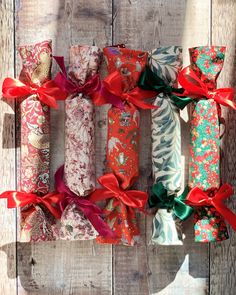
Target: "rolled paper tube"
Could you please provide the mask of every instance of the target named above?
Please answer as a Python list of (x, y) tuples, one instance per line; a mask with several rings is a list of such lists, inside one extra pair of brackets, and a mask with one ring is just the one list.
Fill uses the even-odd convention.
[[(21, 146), (20, 169), (20, 190), (31, 193), (35, 193), (41, 196), (49, 192), (49, 175), (50, 161), (49, 144), (50, 122), (50, 112), (49, 107), (38, 100), (37, 95), (31, 95), (22, 101), (20, 108), (21, 117), (20, 121), (21, 129)], [(51, 65), (52, 61), (51, 56), (52, 51), (51, 46), (51, 41), (46, 41), (33, 45), (19, 46), (19, 53), (22, 59), (23, 67), (19, 77), (21, 81), (29, 85), (36, 84), (40, 86), (45, 82), (50, 79)]]
[[(108, 127), (107, 150), (107, 171), (115, 174), (119, 181), (122, 189), (126, 189), (133, 185), (137, 179), (139, 172), (139, 158), (138, 154), (139, 148), (139, 125), (140, 117), (138, 109), (130, 103), (124, 102), (124, 109), (122, 110), (113, 106), (108, 110)], [(122, 74), (123, 92), (131, 91), (137, 84), (140, 75), (146, 63), (147, 53), (141, 51), (137, 51), (126, 48), (111, 47), (107, 47), (103, 49), (108, 72), (110, 74), (117, 70)], [(110, 199), (103, 211), (106, 220), (117, 236), (117, 239), (108, 239), (98, 236), (97, 241), (101, 243), (111, 243), (129, 245), (133, 245), (138, 241), (139, 233), (134, 209), (127, 206), (114, 199)]]
[[(181, 187), (181, 175), (182, 171), (181, 166), (181, 131), (179, 109), (171, 99), (168, 94), (169, 93), (163, 93), (158, 94), (153, 104), (160, 107), (151, 111), (152, 119), (152, 170), (154, 181), (154, 183), (161, 183), (169, 195), (177, 194)], [(165, 84), (172, 87), (176, 87), (178, 73), (182, 66), (182, 48), (175, 46), (156, 48), (150, 52), (148, 60), (148, 65), (153, 72), (155, 74), (163, 80)], [(182, 232), (181, 221), (175, 217), (172, 211), (167, 211), (167, 209), (162, 209), (157, 211), (156, 215), (153, 221), (153, 234), (151, 239), (153, 244), (174, 245), (178, 245), (182, 244)]]
[[(193, 104), (193, 108), (191, 120), (190, 139), (189, 179), (189, 188), (197, 187), (205, 191), (211, 191), (219, 188), (220, 184), (220, 136), (218, 112), (218, 104), (212, 99), (206, 99), (202, 98)], [(191, 66), (197, 75), (205, 84), (210, 91), (216, 88), (216, 80), (223, 66), (225, 51), (225, 47), (215, 46), (202, 46), (189, 49), (190, 54)], [(224, 240), (228, 238), (227, 228), (223, 219), (212, 207), (204, 207), (196, 210), (194, 219), (195, 239), (198, 242), (211, 242)]]
[[(65, 165), (64, 172), (65, 182), (68, 188), (79, 196), (84, 197), (94, 190), (96, 181), (95, 170), (95, 138), (94, 107), (92, 102), (89, 97), (81, 93), (77, 93), (73, 96), (68, 97), (65, 104), (66, 109), (65, 130)], [(82, 86), (92, 77), (97, 74), (101, 59), (101, 51), (97, 46), (75, 45), (70, 48), (70, 58), (69, 77), (73, 82)]]
[[(21, 143), (20, 156), (20, 172), (19, 189), (24, 192), (33, 193), (42, 196), (48, 193), (50, 184), (49, 181), (50, 157), (50, 111), (49, 107), (41, 102), (35, 94), (24, 99), (20, 105), (20, 139)], [(51, 56), (52, 54), (51, 41), (46, 41), (31, 45), (20, 46), (18, 49), (22, 61), (23, 67), (21, 71), (19, 79), (26, 84), (32, 86), (35, 84), (39, 86), (50, 79), (52, 61)], [(26, 206), (20, 209), (21, 213), (20, 228), (20, 241), (24, 242), (39, 241), (48, 241), (56, 239), (56, 220), (46, 209), (38, 205), (34, 205), (34, 208)]]

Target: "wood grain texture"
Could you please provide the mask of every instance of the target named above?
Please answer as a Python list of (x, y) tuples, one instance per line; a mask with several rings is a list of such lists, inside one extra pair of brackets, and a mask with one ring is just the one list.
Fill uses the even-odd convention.
[[(183, 246), (154, 246), (149, 244), (151, 232), (152, 217), (145, 218), (142, 213), (137, 216), (142, 234), (140, 244), (134, 247), (99, 245), (92, 241), (76, 242), (59, 241), (35, 244), (18, 243), (16, 260), (16, 210), (6, 210), (6, 203), (1, 199), (0, 214), (0, 294), (9, 295), (127, 295), (182, 295), (186, 294), (199, 295), (207, 294), (216, 295), (234, 295), (236, 288), (235, 252), (236, 236), (230, 229), (231, 240), (210, 245), (210, 253), (207, 245), (193, 243), (193, 223), (189, 220), (183, 225), (186, 238)], [(175, 45), (183, 45), (184, 65), (189, 64), (188, 47), (209, 44), (211, 37), (214, 45), (227, 45), (225, 64), (219, 79), (218, 87), (236, 86), (236, 65), (235, 61), (236, 43), (236, 2), (232, 0), (212, 0), (212, 27), (210, 21), (211, 9), (210, 0), (150, 0), (146, 1), (136, 0), (56, 0), (52, 1), (2, 0), (0, 4), (0, 83), (4, 77), (14, 75), (14, 19), (15, 6), (16, 45), (36, 42), (48, 39), (53, 40), (53, 54), (64, 55), (67, 64), (69, 55), (69, 46), (73, 44), (93, 44), (103, 47), (109, 44), (123, 43), (134, 49), (150, 50), (160, 46)], [(14, 189), (16, 180), (14, 103), (1, 99), (0, 104), (0, 168), (1, 190)], [(222, 179), (233, 184), (236, 190), (236, 171), (235, 146), (236, 130), (235, 115), (233, 111), (223, 110), (227, 128), (222, 144), (224, 155), (222, 162)], [(147, 190), (151, 168), (151, 148), (150, 111), (141, 111), (141, 122), (140, 177), (134, 188)], [(51, 127), (52, 133), (51, 144), (52, 148), (51, 180), (57, 168), (64, 162), (64, 103), (60, 103), (59, 111), (52, 111)], [(96, 171), (98, 177), (105, 172), (105, 150), (107, 131), (107, 107), (96, 107)], [(186, 182), (188, 171), (188, 139), (189, 135), (188, 112), (181, 112), (182, 139), (183, 187)], [(236, 211), (236, 195), (229, 201), (229, 207)], [(17, 57), (17, 74), (21, 66)], [(15, 279), (18, 273), (18, 287)], [(107, 75), (102, 68), (102, 76)], [(55, 65), (53, 71), (54, 75), (56, 71)]]
[[(214, 0), (212, 7), (212, 45), (226, 45), (226, 56), (223, 68), (218, 80), (218, 87), (236, 87), (236, 74), (235, 76), (236, 68), (235, 58), (236, 46), (236, 1)], [(235, 294), (236, 284), (235, 276), (236, 277), (235, 261), (236, 257), (236, 234), (229, 228), (230, 239), (221, 243), (212, 244), (210, 248), (210, 295), (221, 295), (226, 294), (231, 295)], [(234, 190), (236, 190), (236, 169), (235, 171), (236, 161), (235, 155), (236, 149), (236, 132), (235, 111), (229, 110), (223, 107), (223, 116), (226, 121), (226, 133), (223, 139), (222, 146), (223, 153), (224, 155), (221, 163), (222, 181), (230, 183), (234, 186)], [(227, 204), (235, 213), (236, 211), (236, 196), (235, 193)]]
[[(0, 211), (0, 266), (0, 286), (1, 294), (12, 295), (16, 294), (16, 215), (16, 211), (7, 209), (5, 200), (1, 200)], [(0, 104), (0, 175), (1, 185), (0, 192), (6, 190), (15, 189), (15, 130), (14, 101), (7, 100), (1, 97)], [(1, 87), (3, 79), (8, 76), (14, 77), (14, 8), (13, 1), (9, 0), (0, 1), (0, 81), (0, 87)]]
[[(88, 242), (77, 241), (73, 242), (59, 241), (50, 243), (28, 244), (19, 244), (18, 251), (19, 294), (65, 295), (74, 294), (111, 294), (112, 282), (112, 263), (111, 246), (101, 246), (92, 241)], [(69, 56), (69, 46), (73, 44), (95, 44), (102, 47), (111, 42), (111, 3), (107, 0), (99, 1), (99, 8), (94, 1), (58, 0), (49, 2), (45, 0), (39, 1), (30, 1), (22, 0), (16, 2), (17, 10), (17, 44), (32, 43), (47, 39), (52, 39), (53, 45), (53, 55), (64, 55), (67, 65)], [(51, 180), (53, 189), (53, 176), (56, 170), (64, 161), (64, 106), (62, 102), (58, 111), (52, 111), (51, 128)], [(96, 127), (98, 143), (96, 148), (97, 158), (98, 176), (102, 174), (104, 169), (105, 147), (105, 141), (101, 143), (106, 134), (105, 108), (97, 109)]]

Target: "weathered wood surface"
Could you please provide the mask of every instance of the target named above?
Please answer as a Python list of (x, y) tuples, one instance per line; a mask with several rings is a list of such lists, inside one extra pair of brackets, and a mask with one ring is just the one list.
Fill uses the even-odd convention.
[[(213, 44), (222, 45), (226, 45), (227, 47), (225, 63), (218, 80), (218, 87), (236, 87), (236, 65), (235, 61), (236, 45), (236, 1), (218, 0), (214, 0), (212, 8), (212, 40)], [(231, 238), (223, 243), (218, 243), (210, 245), (210, 293), (213, 295), (234, 295), (236, 288), (236, 270), (235, 263), (236, 253), (235, 249), (236, 243), (236, 235), (230, 228), (229, 231)], [(234, 111), (223, 108), (223, 113), (226, 120), (226, 133), (223, 139), (222, 146), (224, 155), (222, 159), (222, 164), (221, 168), (222, 176), (222, 181), (232, 183), (236, 192), (236, 160), (235, 156), (236, 148), (236, 128), (235, 113)], [(235, 212), (236, 208), (236, 195), (234, 195), (228, 203), (229, 207)]]
[[(194, 244), (192, 225), (191, 221), (184, 224), (185, 239), (184, 246), (157, 246), (149, 245), (152, 217), (139, 216), (138, 220), (142, 233), (140, 245), (134, 247), (98, 245), (94, 242), (74, 242), (60, 241), (36, 244), (20, 243), (16, 246), (16, 212), (5, 210), (5, 204), (1, 200), (0, 215), (1, 228), (0, 233), (0, 294), (9, 295), (19, 294), (56, 295), (104, 295), (108, 294), (123, 295), (185, 294), (200, 295), (209, 293), (214, 295), (235, 294), (236, 284), (234, 264), (235, 235), (227, 242), (211, 245), (209, 254), (208, 245)], [(68, 49), (71, 44), (94, 44), (103, 47), (109, 44), (123, 43), (134, 49), (150, 50), (160, 46), (173, 45), (182, 45), (184, 50), (184, 61), (186, 65), (189, 61), (187, 48), (209, 43), (212, 37), (214, 44), (227, 44), (228, 50), (224, 68), (218, 86), (234, 86), (235, 54), (236, 35), (234, 31), (236, 19), (235, 0), (214, 0), (211, 7), (211, 0), (151, 0), (147, 1), (135, 0), (56, 0), (52, 1), (4, 0), (0, 2), (0, 54), (1, 78), (14, 75), (14, 57), (17, 45), (36, 42), (47, 39), (53, 39), (53, 54), (64, 55), (68, 63)], [(14, 189), (16, 180), (14, 105), (0, 101), (0, 168), (1, 190)], [(142, 112), (141, 127), (140, 178), (136, 187), (146, 190), (151, 169), (150, 147), (150, 112)], [(59, 111), (52, 113), (52, 160), (51, 179), (56, 170), (64, 160), (64, 106), (61, 102)], [(226, 112), (228, 127), (224, 140), (223, 179), (235, 184), (235, 162), (234, 153), (235, 123), (233, 119), (234, 112)], [(106, 107), (96, 108), (96, 131), (97, 177), (104, 172), (106, 128)], [(187, 111), (182, 116), (182, 139), (183, 179), (183, 187), (187, 177), (188, 155), (188, 142), (189, 132)], [(21, 66), (17, 56), (16, 65), (17, 75)], [(14, 9), (16, 10), (15, 19), (16, 30), (14, 34)], [(212, 26), (210, 19), (212, 13)]]
[[(6, 201), (1, 201), (0, 210), (0, 290), (0, 294), (16, 294), (16, 210), (6, 210)], [(1, 182), (0, 192), (6, 190), (15, 189), (15, 128), (14, 105), (14, 101), (4, 100), (0, 100), (0, 184)], [(14, 8), (13, 1), (5, 0), (0, 1), (0, 87), (1, 87), (3, 79), (6, 75), (14, 76), (14, 23), (13, 12)]]

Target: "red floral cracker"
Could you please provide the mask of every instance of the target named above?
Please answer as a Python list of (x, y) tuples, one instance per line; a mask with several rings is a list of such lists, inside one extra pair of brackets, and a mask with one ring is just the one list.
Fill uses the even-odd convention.
[[(139, 126), (140, 116), (139, 111), (136, 106), (128, 101), (123, 101), (123, 109), (113, 106), (108, 110), (108, 127), (107, 150), (107, 171), (113, 173), (117, 178), (122, 189), (127, 189), (132, 186), (139, 174)], [(141, 51), (137, 51), (126, 48), (112, 47), (106, 47), (104, 50), (104, 55), (107, 65), (108, 73), (111, 74), (117, 71), (121, 74), (119, 79), (122, 79), (122, 92), (127, 93), (136, 87), (140, 75), (146, 63), (147, 53)], [(138, 239), (139, 235), (139, 231), (136, 220), (134, 208), (126, 205), (120, 200), (112, 197), (108, 202), (103, 212), (105, 216), (105, 220), (117, 236), (115, 239), (110, 239), (99, 236), (96, 240), (100, 243), (111, 243), (116, 244), (121, 243), (125, 245), (134, 245)]]
[[(21, 121), (20, 123), (21, 127), (21, 147), (20, 170), (20, 190), (27, 192), (31, 192), (43, 195), (49, 191), (49, 174), (50, 156), (49, 152), (50, 112), (49, 107), (38, 100), (36, 93), (24, 99), (20, 105)], [(36, 85), (40, 86), (45, 82), (50, 79), (52, 61), (51, 56), (52, 51), (51, 46), (51, 41), (46, 41), (33, 45), (20, 46), (18, 50), (22, 59), (23, 67), (20, 74), (20, 80), (28, 85), (36, 84)]]

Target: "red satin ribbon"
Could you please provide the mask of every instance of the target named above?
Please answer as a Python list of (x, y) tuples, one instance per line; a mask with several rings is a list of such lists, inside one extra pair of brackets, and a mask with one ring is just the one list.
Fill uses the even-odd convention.
[(141, 191), (133, 190), (125, 190), (125, 191), (120, 188), (119, 183), (115, 175), (111, 173), (110, 174), (106, 174), (102, 176), (98, 179), (98, 182), (105, 188), (95, 190), (90, 196), (90, 201), (95, 202), (105, 200), (111, 198), (115, 198), (119, 200), (126, 205), (130, 207), (141, 209), (144, 208), (145, 205), (147, 201), (148, 197), (147, 193)]
[(14, 191), (7, 191), (0, 194), (0, 198), (7, 199), (7, 206), (8, 208), (12, 208), (23, 207), (30, 204), (31, 205), (43, 204), (51, 213), (55, 218), (59, 219), (61, 216), (61, 211), (59, 208), (55, 207), (55, 204), (58, 205), (64, 197), (64, 195), (56, 192), (53, 192), (49, 193), (43, 197), (40, 197), (35, 194), (31, 193), (22, 192)]
[(92, 99), (96, 105), (101, 105), (109, 103), (121, 109), (124, 109), (123, 101), (129, 102), (138, 107), (144, 109), (154, 109), (158, 107), (148, 104), (147, 104), (142, 100), (156, 96), (156, 92), (142, 89), (138, 87), (134, 88), (128, 92), (123, 92), (122, 76), (119, 71), (115, 71), (109, 75), (102, 81), (100, 90), (92, 94)]
[(46, 82), (41, 86), (39, 86), (35, 84), (33, 86), (27, 85), (20, 81), (16, 79), (11, 78), (7, 78), (3, 81), (2, 90), (3, 96), (7, 98), (11, 98), (13, 97), (18, 98), (23, 97), (27, 95), (37, 94), (40, 101), (49, 106), (57, 109), (58, 108), (56, 100), (65, 100), (67, 96), (67, 94), (60, 89), (53, 80), (48, 81)]
[(213, 197), (208, 196), (208, 194), (200, 189), (196, 187), (191, 190), (188, 195), (185, 202), (189, 205), (195, 207), (209, 206), (213, 206), (217, 211), (220, 214), (225, 218), (235, 231), (236, 231), (236, 216), (228, 207), (227, 209), (226, 205), (222, 202), (227, 199), (233, 194), (233, 190), (232, 186), (226, 183), (226, 184), (222, 185), (220, 188)]
[(186, 96), (192, 97), (194, 98), (198, 98), (205, 97), (209, 99), (213, 99), (218, 103), (225, 106), (230, 107), (236, 110), (236, 103), (233, 102), (234, 96), (234, 89), (232, 88), (223, 88), (211, 90), (208, 89), (206, 84), (197, 76), (193, 69), (189, 66), (188, 66), (181, 71), (178, 76), (178, 80), (180, 84), (185, 90), (185, 92), (181, 95)]
[(101, 82), (100, 81), (99, 75), (97, 74), (91, 77), (85, 84), (81, 85), (78, 83), (73, 82), (72, 80), (67, 77), (66, 69), (65, 66), (64, 61), (64, 57), (62, 56), (53, 56), (59, 66), (61, 70), (57, 75), (54, 80), (58, 87), (59, 87), (64, 91), (71, 94), (79, 93), (83, 93), (85, 95), (90, 95), (94, 92), (98, 90), (100, 87)]

